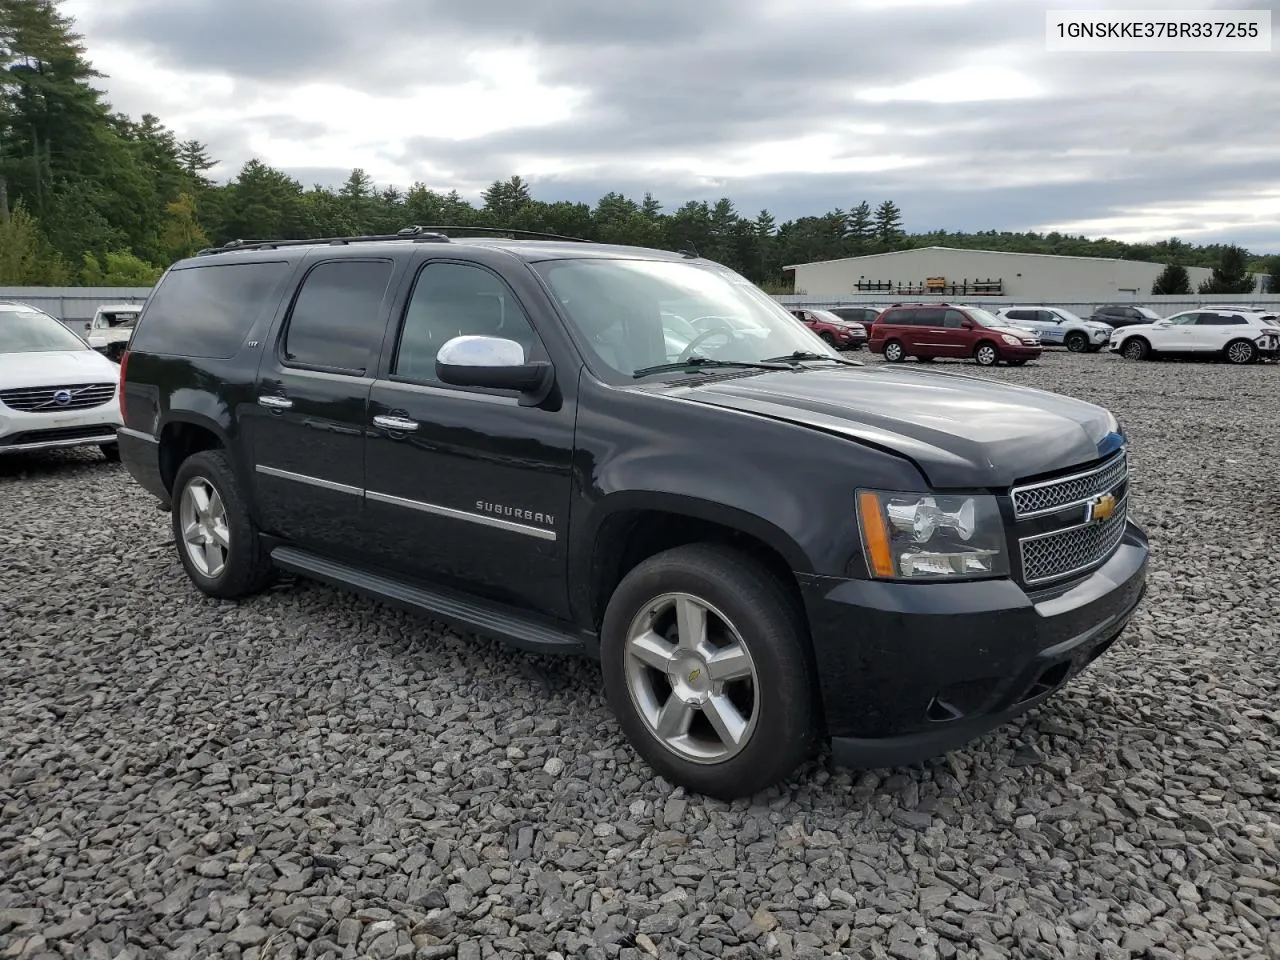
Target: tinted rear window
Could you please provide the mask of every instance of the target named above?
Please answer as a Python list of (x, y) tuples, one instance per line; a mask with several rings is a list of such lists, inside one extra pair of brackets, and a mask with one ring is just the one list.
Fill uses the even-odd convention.
[(165, 355), (225, 359), (236, 354), (253, 324), (266, 308), (273, 308), (290, 265), (283, 261), (242, 263), (222, 263), (171, 270), (151, 296), (144, 317), (139, 323), (132, 344), (132, 350)]
[(293, 307), (285, 332), (284, 351), (286, 361), (292, 364), (363, 373), (372, 365), (386, 328), (382, 305), (394, 268), (390, 260), (343, 260), (321, 262), (307, 274)]

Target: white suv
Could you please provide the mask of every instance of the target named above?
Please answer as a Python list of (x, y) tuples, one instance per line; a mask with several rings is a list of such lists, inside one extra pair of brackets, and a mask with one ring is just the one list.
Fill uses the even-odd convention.
[(1146, 360), (1158, 354), (1217, 355), (1234, 364), (1251, 364), (1261, 357), (1273, 358), (1280, 354), (1280, 325), (1269, 315), (1241, 310), (1214, 310), (1198, 308), (1179, 313), (1152, 323), (1126, 326), (1115, 330), (1110, 337), (1110, 350), (1132, 360)]
[(103, 356), (55, 318), (27, 304), (0, 301), (0, 454), (90, 445), (98, 445), (108, 460), (119, 460), (116, 429), (122, 422), (118, 396), (120, 366)]
[(1054, 307), (1009, 307), (998, 310), (995, 315), (1016, 325), (1037, 332), (1045, 345), (1062, 345), (1072, 352), (1097, 352), (1106, 346), (1113, 329), (1111, 325), (1096, 321), (1083, 319), (1070, 311)]

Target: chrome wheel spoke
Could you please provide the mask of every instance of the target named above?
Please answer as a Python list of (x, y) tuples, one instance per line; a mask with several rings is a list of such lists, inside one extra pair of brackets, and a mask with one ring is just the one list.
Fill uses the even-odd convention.
[(211, 528), (211, 534), (215, 543), (223, 549), (229, 549), (230, 544), (229, 541), (230, 535), (228, 526), (224, 518), (215, 522)]
[(706, 661), (709, 674), (713, 680), (721, 683), (733, 680), (750, 678), (754, 672), (751, 660), (744, 647), (738, 643), (734, 643), (729, 646), (716, 650)]
[(661, 708), (656, 719), (656, 731), (662, 739), (669, 741), (683, 737), (687, 735), (695, 714), (694, 707), (686, 703), (673, 693)]
[(184, 524), (183, 533), (184, 540), (190, 544), (200, 544), (202, 541), (202, 536), (198, 522), (193, 521), (188, 524)]
[(674, 648), (668, 642), (651, 630), (633, 638), (628, 643), (628, 652), (643, 664), (664, 673), (668, 671), (672, 665), (674, 656)]
[(189, 488), (189, 493), (198, 516), (202, 519), (208, 515), (210, 504), (209, 488), (202, 481), (198, 481), (191, 484)]
[(707, 609), (692, 598), (682, 597), (676, 601), (676, 609), (678, 638), (678, 646), (683, 650), (695, 651), (701, 648), (707, 637)]
[(704, 714), (726, 747), (737, 747), (741, 745), (748, 729), (749, 724), (729, 698), (722, 694), (713, 694), (702, 708)]
[(215, 543), (211, 541), (203, 545), (203, 553), (205, 565), (205, 571), (207, 575), (214, 576), (221, 571), (223, 564), (223, 558), (222, 549)]

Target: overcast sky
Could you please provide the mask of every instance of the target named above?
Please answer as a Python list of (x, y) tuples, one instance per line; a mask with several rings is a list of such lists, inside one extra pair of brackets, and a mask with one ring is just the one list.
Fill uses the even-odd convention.
[(487, 183), (518, 173), (531, 181), (536, 198), (593, 201), (608, 190), (655, 194), (670, 211), (686, 200), (729, 196), (747, 216), (766, 206), (782, 219), (889, 198), (902, 206), (907, 229), (1051, 229), (1136, 240), (1176, 235), (1190, 241), (1238, 241), (1256, 251), (1280, 252), (1280, 46), (1269, 53), (1067, 53), (1046, 51), (1046, 8), (1270, 9), (1278, 27), (1280, 0), (1126, 0), (475, 0), (67, 0), (113, 107), (134, 116), (151, 111), (180, 135), (208, 142), (223, 180), (255, 156), (310, 184), (338, 184), (357, 165), (383, 184), (422, 183), (475, 198)]

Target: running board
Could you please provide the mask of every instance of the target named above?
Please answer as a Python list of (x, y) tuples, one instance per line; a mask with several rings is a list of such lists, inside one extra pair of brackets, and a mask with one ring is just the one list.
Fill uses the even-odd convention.
[(290, 546), (279, 546), (271, 550), (270, 558), (277, 567), (299, 575), (353, 591), (416, 613), (425, 614), (459, 628), (489, 636), (519, 648), (541, 653), (580, 654), (595, 650), (594, 635), (538, 620), (515, 611), (485, 605), (459, 595), (422, 587), (363, 570)]

